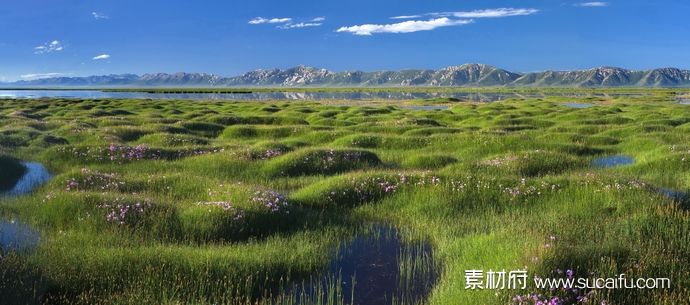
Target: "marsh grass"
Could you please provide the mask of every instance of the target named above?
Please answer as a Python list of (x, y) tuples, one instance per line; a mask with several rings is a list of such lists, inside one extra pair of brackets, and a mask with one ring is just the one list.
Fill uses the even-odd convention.
[[(363, 224), (388, 223), (398, 230), (401, 243), (412, 250), (395, 253), (396, 272), (403, 275), (394, 285), (404, 292), (414, 291), (417, 282), (408, 280), (420, 276), (431, 291), (421, 299), (402, 296), (385, 304), (506, 304), (517, 294), (538, 293), (549, 296), (561, 293), (548, 291), (475, 291), (464, 289), (465, 269), (528, 269), (531, 275), (549, 276), (556, 270), (573, 270), (579, 275), (615, 276), (616, 272), (645, 277), (670, 277), (674, 287), (664, 290), (599, 290), (586, 304), (688, 304), (690, 251), (688, 212), (684, 201), (661, 194), (659, 189), (690, 190), (690, 107), (675, 103), (675, 92), (660, 90), (615, 89), (611, 93), (631, 92), (642, 96), (581, 98), (549, 97), (484, 104), (454, 102), (448, 111), (413, 110), (384, 103), (342, 106), (309, 102), (280, 102), (88, 100), (0, 100), (0, 153), (17, 159), (2, 158), (2, 178), (15, 181), (6, 171), (22, 160), (41, 161), (55, 177), (25, 197), (0, 197), (0, 214), (5, 218), (17, 217), (41, 231), (41, 244), (32, 252), (4, 254), (0, 269), (0, 300), (6, 304), (346, 304), (354, 290), (343, 288), (352, 279), (327, 273), (335, 252), (361, 233)], [(636, 163), (608, 168), (591, 168), (592, 160), (611, 155), (630, 155)], [(601, 92), (588, 89), (547, 89), (557, 94)], [(285, 289), (304, 283), (306, 296), (299, 298)], [(593, 107), (579, 109), (563, 106), (564, 102), (592, 103)], [(433, 255), (415, 255), (423, 248)], [(127, 213), (120, 218), (120, 209), (128, 206)]]

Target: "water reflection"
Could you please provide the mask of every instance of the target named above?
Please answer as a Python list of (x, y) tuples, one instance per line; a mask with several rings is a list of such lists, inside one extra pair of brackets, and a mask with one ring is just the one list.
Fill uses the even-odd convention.
[(36, 188), (50, 180), (51, 176), (49, 172), (42, 164), (34, 162), (23, 162), (22, 164), (26, 167), (27, 171), (17, 182), (13, 188), (5, 193), (6, 194), (12, 196), (17, 196), (29, 193)]
[(595, 106), (594, 104), (586, 103), (576, 103), (572, 102), (570, 103), (564, 103), (563, 105), (570, 108), (575, 108), (579, 109), (590, 108)]
[(389, 226), (375, 226), (371, 232), (357, 236), (351, 241), (342, 245), (329, 266), (328, 271), (318, 279), (305, 284), (294, 287), (291, 294), (297, 304), (304, 303), (318, 303), (318, 300), (336, 298), (338, 304), (367, 305), (411, 304), (420, 304), (424, 302), (438, 279), (439, 273), (437, 266), (433, 261), (432, 249), (429, 245), (420, 243), (412, 244), (403, 243), (398, 232)]
[(338, 92), (265, 92), (239, 93), (161, 93), (139, 92), (107, 92), (96, 90), (0, 90), (0, 98), (69, 98), (92, 99), (122, 98), (133, 99), (180, 99), (203, 100), (238, 100), (242, 101), (285, 100), (405, 100), (446, 98), (474, 102), (491, 102), (512, 99), (545, 98), (551, 96), (560, 96), (574, 98), (620, 96), (631, 96), (631, 94), (552, 94), (548, 93), (536, 94), (506, 93), (438, 92), (412, 92), (390, 91), (368, 92), (356, 91), (348, 92), (344, 91)]
[(29, 226), (16, 220), (4, 220), (0, 219), (0, 253), (17, 252), (33, 249), (39, 244), (40, 236), (38, 232)]
[(623, 155), (614, 155), (605, 157), (597, 158), (592, 161), (592, 166), (598, 168), (608, 168), (622, 166), (632, 164), (635, 162), (633, 158), (629, 156)]

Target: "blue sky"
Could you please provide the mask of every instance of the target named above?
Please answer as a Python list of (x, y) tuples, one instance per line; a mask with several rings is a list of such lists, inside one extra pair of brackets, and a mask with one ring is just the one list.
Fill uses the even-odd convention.
[(334, 1), (326, 0), (267, 1), (175, 0), (5, 0), (0, 7), (0, 81), (27, 79), (50, 75), (80, 76), (119, 73), (177, 72), (206, 72), (229, 76), (260, 68), (284, 68), (303, 64), (337, 71), (418, 68), (438, 68), (472, 62), (489, 64), (519, 72), (591, 68), (603, 65), (639, 69), (673, 66), (690, 69), (689, 13), (690, 1), (619, 0), (603, 2), (571, 1), (537, 1), (387, 0), (383, 1), (363, 0)]

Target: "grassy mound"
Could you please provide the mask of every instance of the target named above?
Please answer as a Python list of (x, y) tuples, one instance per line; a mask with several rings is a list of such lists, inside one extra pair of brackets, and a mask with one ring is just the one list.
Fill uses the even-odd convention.
[(491, 167), (506, 168), (520, 176), (525, 177), (531, 177), (548, 175), (553, 174), (559, 174), (573, 169), (585, 167), (588, 163), (583, 159), (574, 157), (565, 153), (538, 150), (528, 152), (498, 156), (482, 161), (482, 165)]
[(348, 135), (340, 138), (333, 142), (334, 145), (346, 147), (369, 148), (394, 149), (404, 149), (421, 148), (428, 145), (428, 139), (420, 137), (392, 136), (386, 135)]
[(272, 126), (262, 126), (240, 125), (227, 127), (223, 132), (221, 137), (224, 139), (249, 139), (253, 138), (262, 139), (278, 139), (295, 136), (302, 135), (308, 132), (310, 128), (301, 125), (276, 127)]
[(400, 178), (394, 175), (378, 174), (350, 174), (330, 178), (301, 189), (291, 196), (291, 199), (300, 204), (308, 206), (323, 206), (352, 207), (363, 204), (376, 201), (393, 194), (395, 190), (393, 187), (399, 183)]
[(458, 159), (452, 156), (446, 155), (432, 154), (434, 155), (413, 155), (405, 159), (402, 163), (403, 166), (408, 168), (431, 169), (441, 168), (458, 161)]
[(263, 169), (268, 176), (289, 176), (316, 175), (320, 174), (325, 175), (333, 174), (348, 171), (373, 167), (380, 165), (381, 161), (375, 153), (363, 150), (308, 149), (285, 155), (270, 162)]

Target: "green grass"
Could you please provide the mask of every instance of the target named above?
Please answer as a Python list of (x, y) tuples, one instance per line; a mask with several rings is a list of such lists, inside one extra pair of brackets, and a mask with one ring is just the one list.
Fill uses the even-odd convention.
[[(0, 150), (1, 185), (10, 185), (24, 172), (18, 160), (41, 161), (55, 176), (49, 183), (20, 198), (0, 197), (0, 214), (7, 219), (16, 217), (42, 232), (40, 247), (28, 252), (4, 254), (0, 269), (0, 301), (9, 304), (247, 304), (296, 303), (295, 299), (280, 290), (323, 273), (335, 249), (364, 227), (381, 223), (394, 225), (408, 243), (431, 246), (434, 260), (402, 260), (401, 273), (438, 264), (441, 274), (426, 304), (510, 304), (512, 296), (535, 292), (551, 296), (562, 292), (540, 291), (475, 291), (465, 289), (465, 269), (527, 269), (531, 275), (548, 276), (558, 269), (573, 269), (578, 276), (671, 277), (673, 288), (662, 290), (598, 290), (588, 304), (690, 304), (690, 219), (685, 207), (658, 193), (662, 187), (686, 192), (690, 187), (690, 106), (677, 104), (671, 89), (515, 89), (523, 93), (543, 93), (557, 96), (486, 104), (453, 102), (447, 111), (413, 111), (394, 103), (342, 106), (312, 102), (258, 102), (155, 100), (0, 100)], [(594, 157), (628, 155), (635, 159), (634, 165), (601, 169), (589, 167)], [(336, 289), (321, 288), (322, 295), (302, 304), (342, 304)], [(564, 98), (556, 95), (633, 93), (641, 96)], [(580, 110), (563, 106), (564, 102), (592, 103), (597, 106)], [(490, 89), (443, 89), (444, 92), (486, 92)], [(362, 90), (400, 91), (393, 87)]]

